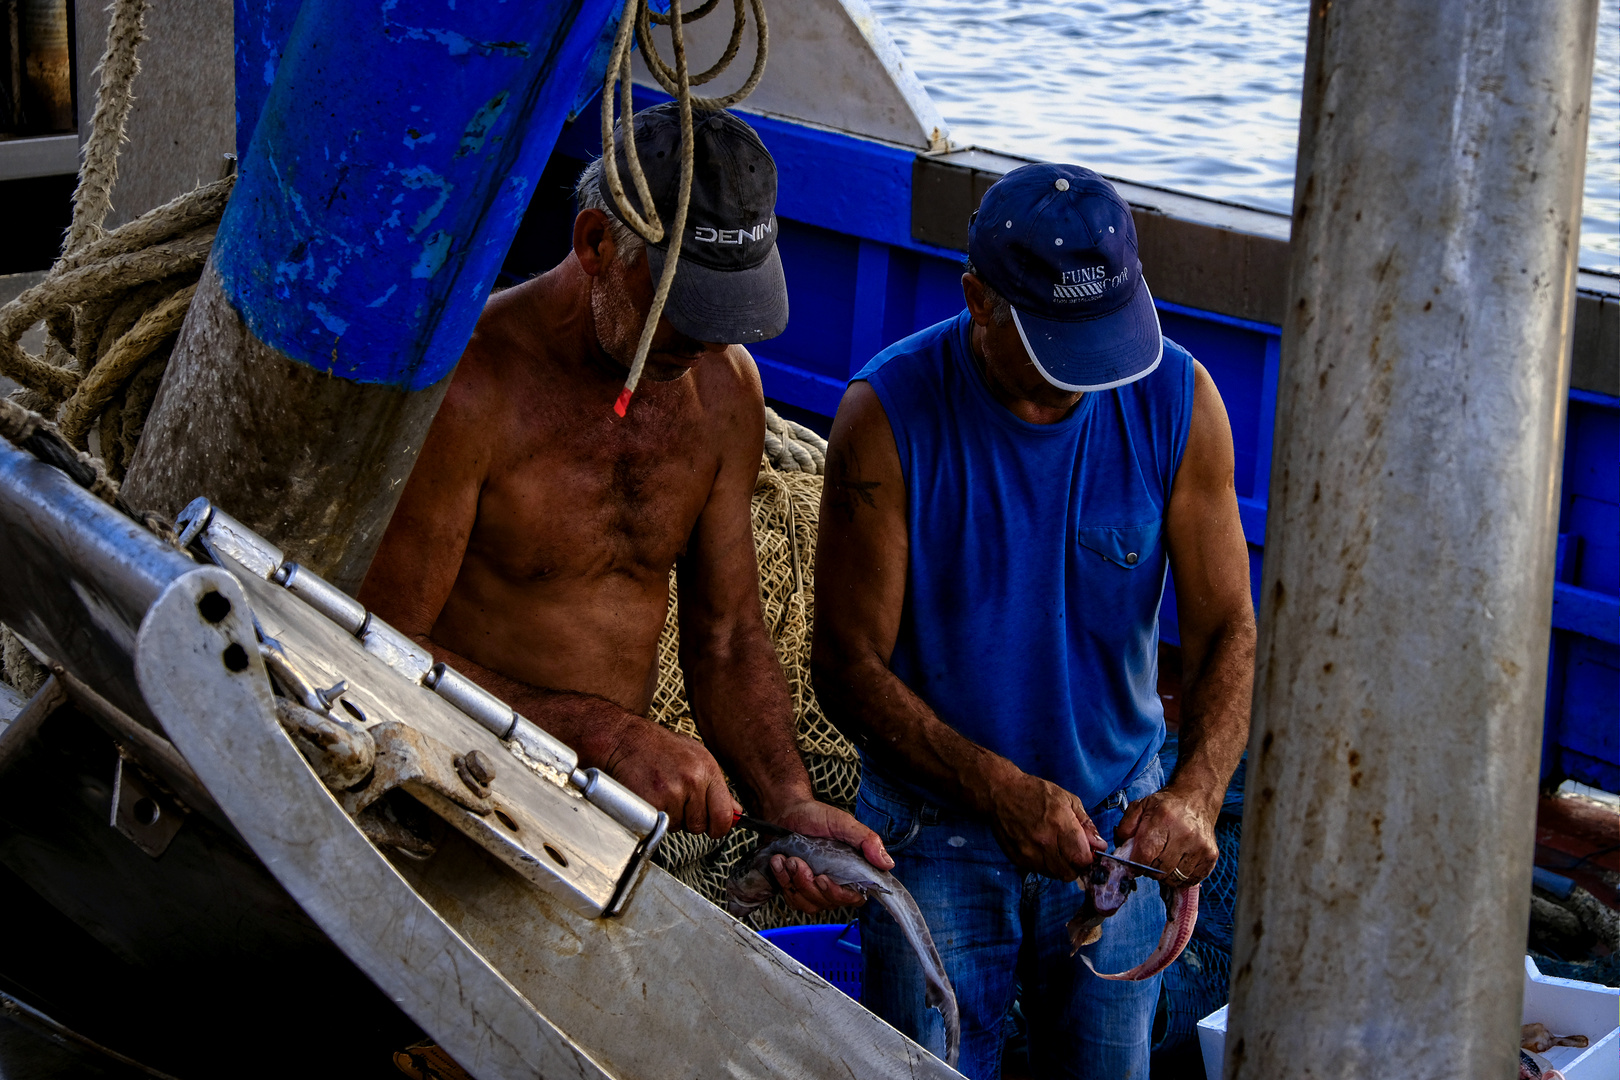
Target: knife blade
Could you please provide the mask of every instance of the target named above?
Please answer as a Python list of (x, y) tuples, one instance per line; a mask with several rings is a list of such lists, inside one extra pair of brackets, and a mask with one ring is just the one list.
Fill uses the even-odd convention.
[(1094, 851), (1093, 857), (1107, 859), (1128, 867), (1140, 874), (1146, 875), (1158, 880), (1162, 879), (1167, 872), (1162, 869), (1127, 859), (1108, 852)]

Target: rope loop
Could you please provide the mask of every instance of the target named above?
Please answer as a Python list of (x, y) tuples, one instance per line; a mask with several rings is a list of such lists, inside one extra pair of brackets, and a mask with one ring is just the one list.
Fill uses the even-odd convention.
[[(717, 62), (694, 78), (688, 69), (683, 26), (704, 17), (717, 8), (719, 0), (705, 0), (694, 10), (683, 14), (679, 0), (671, 0), (669, 15), (653, 13), (648, 0), (626, 0), (610, 58), (601, 99), (601, 127), (604, 178), (619, 218), (650, 244), (663, 243), (668, 235), (673, 237), (626, 382), (613, 408), (623, 418), (641, 378), (654, 334), (665, 307), (678, 264), (690, 201), (693, 169), (693, 109), (716, 110), (728, 108), (752, 93), (762, 77), (768, 55), (768, 33), (763, 0), (749, 0), (757, 28), (757, 48), (753, 70), (741, 88), (720, 98), (693, 97), (690, 87), (706, 83), (721, 74), (736, 57), (746, 25), (745, 0), (733, 0), (734, 18), (729, 44)], [(646, 65), (655, 78), (679, 103), (682, 136), (680, 185), (674, 221), (667, 230), (655, 206), (636, 150), (630, 57), (632, 34), (641, 47)], [(629, 172), (645, 216), (631, 205), (619, 172), (613, 139), (614, 85), (619, 87), (621, 127)], [(650, 30), (653, 24), (669, 26), (675, 62), (673, 68), (660, 56)]]
[[(681, 18), (683, 24), (697, 21), (711, 12), (718, 4), (719, 0), (705, 0), (699, 7), (691, 12), (683, 14)], [(652, 22), (659, 25), (668, 25), (672, 16), (652, 11), (650, 15)]]
[[(755, 15), (757, 48), (753, 67), (747, 80), (736, 91), (718, 98), (695, 97), (690, 100), (693, 107), (705, 110), (716, 110), (728, 108), (747, 97), (757, 86), (762, 77), (768, 55), (768, 29), (762, 0), (748, 0)], [(668, 93), (678, 97), (676, 73), (662, 57), (651, 35), (652, 16), (647, 5), (642, 3), (636, 27), (637, 38), (648, 70)], [(703, 73), (690, 79), (690, 85), (701, 85), (712, 80), (728, 68), (739, 50), (746, 23), (744, 0), (734, 0), (734, 21), (727, 47), (718, 61)], [(715, 6), (715, 0), (682, 19), (683, 23), (696, 20)]]

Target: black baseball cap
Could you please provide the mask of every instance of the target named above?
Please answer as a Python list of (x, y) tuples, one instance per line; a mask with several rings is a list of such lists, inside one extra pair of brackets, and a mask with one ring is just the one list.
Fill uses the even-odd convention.
[(980, 278), (1008, 299), (1023, 345), (1045, 380), (1069, 391), (1099, 391), (1126, 384), (1153, 372), (1162, 358), (1162, 335), (1154, 303), (1143, 278), (1131, 209), (1103, 176), (1077, 165), (1033, 164), (1010, 171), (987, 192), (969, 229), (969, 258)]
[[(679, 260), (664, 313), (676, 330), (699, 341), (747, 344), (782, 334), (788, 322), (788, 297), (777, 241), (778, 224), (774, 212), (778, 177), (773, 159), (750, 125), (727, 111), (693, 110), (693, 175), (691, 196)], [(634, 114), (635, 145), (658, 216), (666, 228), (665, 240), (647, 245), (650, 270), (656, 283), (664, 267), (680, 189), (681, 124), (678, 102), (668, 102)], [(619, 176), (631, 206), (646, 217), (629, 170), (621, 123), (615, 130), (614, 149)], [(615, 206), (604, 172), (598, 188), (607, 207)]]

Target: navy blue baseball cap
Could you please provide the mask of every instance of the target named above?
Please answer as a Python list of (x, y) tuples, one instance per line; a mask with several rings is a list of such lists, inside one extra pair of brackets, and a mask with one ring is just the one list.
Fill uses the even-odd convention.
[(1153, 301), (1143, 278), (1131, 210), (1109, 182), (1095, 172), (1074, 165), (1032, 164), (1011, 171), (988, 190), (969, 228), (969, 258), (979, 277), (1008, 300), (1022, 342), (1039, 371), (1050, 384), (1069, 391), (1099, 391), (1129, 383), (1154, 371), (1162, 359), (1162, 335)]

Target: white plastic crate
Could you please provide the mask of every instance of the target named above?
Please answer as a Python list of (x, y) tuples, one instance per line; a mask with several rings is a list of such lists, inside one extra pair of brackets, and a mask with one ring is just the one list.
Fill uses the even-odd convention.
[[(1587, 1035), (1588, 1048), (1554, 1047), (1544, 1055), (1569, 1080), (1615, 1080), (1620, 1068), (1620, 989), (1542, 975), (1528, 955), (1525, 959), (1525, 990), (1522, 1023), (1540, 1022), (1559, 1035)], [(1207, 1080), (1221, 1080), (1228, 1007), (1224, 1006), (1199, 1022), (1198, 1033)]]

